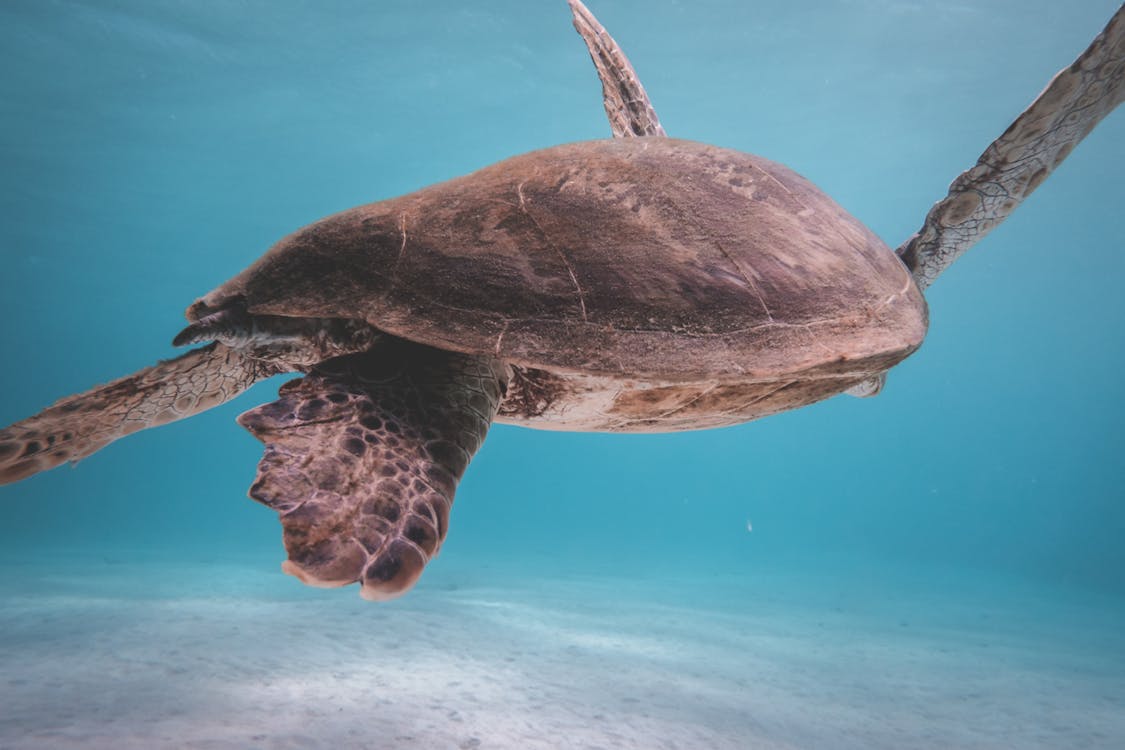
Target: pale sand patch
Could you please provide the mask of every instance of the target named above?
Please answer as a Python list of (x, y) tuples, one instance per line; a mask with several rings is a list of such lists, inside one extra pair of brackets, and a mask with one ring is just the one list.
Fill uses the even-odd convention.
[[(1034, 590), (998, 600), (984, 590), (953, 597), (904, 588), (858, 592), (785, 579), (657, 581), (511, 578), (485, 587), (435, 580), (390, 605), (363, 602), (351, 592), (306, 591), (278, 575), (235, 566), (107, 565), (55, 561), (48, 565), (5, 567), (0, 614), (0, 748), (265, 748), (685, 748), (832, 748), (1119, 748), (1125, 745), (1125, 659), (1118, 634), (1125, 618), (1089, 602), (1049, 599)], [(667, 591), (690, 592), (688, 600), (672, 601)]]

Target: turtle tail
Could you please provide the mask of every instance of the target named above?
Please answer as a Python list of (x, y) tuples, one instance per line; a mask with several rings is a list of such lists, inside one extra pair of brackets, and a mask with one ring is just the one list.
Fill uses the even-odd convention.
[(15, 482), (67, 462), (75, 462), (99, 450), (115, 440), (131, 433), (191, 416), (230, 400), (258, 381), (277, 372), (270, 364), (245, 357), (237, 351), (220, 343), (213, 343), (81, 394), (64, 398), (36, 415), (0, 430), (0, 484)]

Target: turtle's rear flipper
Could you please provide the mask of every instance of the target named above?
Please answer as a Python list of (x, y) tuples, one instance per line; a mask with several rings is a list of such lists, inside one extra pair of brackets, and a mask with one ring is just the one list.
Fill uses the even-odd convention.
[(249, 496), (280, 512), (288, 558), (282, 569), (310, 585), (334, 587), (361, 581), (361, 596), (374, 600), (388, 599), (409, 590), (444, 540), (455, 489), (472, 456), (482, 443), (501, 400), (507, 377), (503, 366), (493, 359), (444, 352), (398, 340), (385, 340), (369, 352), (339, 357), (317, 366), (309, 375), (282, 386), (279, 400), (242, 414), (238, 422), (265, 443), (265, 452)]
[(76, 461), (93, 453), (127, 434), (187, 417), (218, 405), (238, 395), (259, 380), (277, 372), (268, 365), (247, 358), (216, 342), (81, 394), (68, 397), (37, 414), (0, 431), (0, 484), (14, 482), (68, 461)]

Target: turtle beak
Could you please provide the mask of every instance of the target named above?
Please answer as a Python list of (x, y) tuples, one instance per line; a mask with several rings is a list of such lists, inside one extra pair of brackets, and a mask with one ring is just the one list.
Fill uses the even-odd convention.
[(250, 327), (250, 317), (240, 302), (210, 312), (200, 300), (192, 305), (186, 313), (191, 324), (176, 335), (172, 343), (177, 347), (215, 340), (229, 341), (244, 338)]

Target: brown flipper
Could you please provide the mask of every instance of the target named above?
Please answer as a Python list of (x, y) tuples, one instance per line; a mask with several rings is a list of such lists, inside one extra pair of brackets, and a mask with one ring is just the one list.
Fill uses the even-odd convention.
[(614, 137), (661, 136), (665, 134), (645, 90), (627, 58), (615, 41), (580, 0), (568, 0), (573, 14), (575, 28), (585, 41), (602, 83), (604, 106), (611, 125)]
[(268, 365), (247, 358), (216, 342), (81, 394), (65, 398), (34, 416), (0, 430), (0, 484), (14, 482), (69, 461), (77, 461), (99, 450), (115, 440), (131, 433), (184, 418), (218, 405), (238, 395), (259, 380), (277, 372)]
[(932, 207), (921, 230), (896, 251), (911, 271), (919, 287), (925, 289), (952, 263), (1002, 221), (1054, 170), (1089, 132), (1125, 98), (1125, 5), (1121, 6), (1092, 44), (1068, 67), (1057, 74), (1029, 108), (1018, 117), (1000, 137), (987, 148), (974, 167), (956, 177), (947, 196)]
[(362, 597), (374, 600), (389, 599), (406, 591), (417, 581), (425, 564), (436, 555), (446, 534), (450, 509), (459, 479), (484, 439), (502, 397), (508, 375), (497, 360), (445, 352), (399, 340), (385, 340), (369, 352), (340, 357), (317, 366), (309, 375), (282, 386), (279, 400), (244, 413), (237, 421), (265, 443), (265, 452), (249, 496), (280, 512), (288, 558), (282, 570), (313, 586), (338, 586), (360, 581)]

